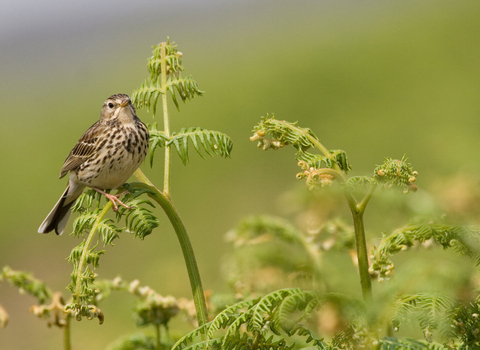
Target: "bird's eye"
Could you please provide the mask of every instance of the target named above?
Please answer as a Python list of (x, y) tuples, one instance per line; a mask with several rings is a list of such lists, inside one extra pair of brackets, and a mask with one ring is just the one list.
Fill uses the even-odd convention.
[(111, 108), (115, 107), (114, 106), (114, 104), (110, 102), (109, 104), (108, 102), (108, 107)]

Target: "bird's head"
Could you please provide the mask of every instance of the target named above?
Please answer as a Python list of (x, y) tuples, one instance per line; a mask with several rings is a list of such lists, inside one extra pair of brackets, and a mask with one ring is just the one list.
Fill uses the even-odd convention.
[(101, 113), (101, 120), (111, 120), (116, 119), (124, 123), (132, 122), (136, 116), (135, 108), (132, 104), (130, 99), (128, 95), (124, 94), (115, 94), (110, 97), (104, 102)]

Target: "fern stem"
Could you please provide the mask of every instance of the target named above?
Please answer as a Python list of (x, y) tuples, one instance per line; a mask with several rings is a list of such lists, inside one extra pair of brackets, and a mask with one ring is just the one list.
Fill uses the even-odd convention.
[(377, 185), (371, 185), (371, 186), (365, 196), (360, 203), (357, 204), (357, 206), (358, 210), (363, 212), (364, 211), (366, 206), (371, 198), (377, 187)]
[(363, 298), (366, 302), (372, 299), (372, 288), (370, 275), (368, 271), (369, 267), (367, 249), (366, 245), (366, 241), (363, 216), (364, 210), (360, 211), (356, 208), (350, 207), (352, 214), (354, 225), (356, 246), (359, 272)]
[(69, 312), (65, 317), (65, 321), (66, 323), (63, 327), (63, 338), (64, 350), (69, 350), (71, 349), (70, 326), (70, 321), (71, 317)]
[(76, 284), (75, 295), (77, 304), (80, 304), (80, 293), (82, 276), (82, 272), (86, 261), (86, 257), (88, 252), (88, 249), (95, 235), (98, 226), (103, 219), (107, 212), (111, 209), (112, 205), (112, 201), (108, 201), (108, 203), (103, 207), (102, 211), (98, 214), (96, 219), (85, 242), (84, 246), (82, 250), (82, 254), (76, 273)]
[(133, 188), (149, 189), (148, 195), (158, 203), (165, 212), (171, 223), (174, 229), (180, 244), (183, 253), (190, 282), (197, 315), (197, 320), (200, 327), (208, 322), (208, 316), (203, 288), (197, 263), (195, 258), (194, 251), (185, 226), (171, 198), (158, 190), (148, 185), (149, 181), (143, 173), (138, 169), (135, 174), (142, 183), (133, 183), (129, 185)]
[[(162, 95), (163, 117), (164, 123), (164, 131), (167, 137), (170, 137), (169, 123), (169, 119), (167, 101), (167, 82), (166, 59), (166, 42), (162, 42), (161, 47), (161, 88), (163, 92)], [(165, 148), (164, 171), (164, 188), (163, 192), (165, 196), (170, 197), (170, 165), (171, 147), (166, 145)]]

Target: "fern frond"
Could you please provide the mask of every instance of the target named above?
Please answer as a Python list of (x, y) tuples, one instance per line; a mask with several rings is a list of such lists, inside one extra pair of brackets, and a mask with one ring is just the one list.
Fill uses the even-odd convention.
[(183, 78), (180, 73), (178, 77), (174, 76), (170, 76), (167, 81), (166, 89), (169, 91), (173, 101), (178, 111), (179, 109), (179, 105), (176, 96), (178, 94), (183, 102), (186, 102), (187, 99), (190, 100), (196, 96), (203, 96), (204, 91), (199, 90), (197, 82), (190, 76)]
[(201, 336), (201, 335), (205, 335), (209, 326), (210, 326), (212, 322), (208, 322), (182, 337), (176, 342), (172, 348), (172, 350), (182, 350), (188, 348), (187, 344), (194, 342), (196, 337), (197, 338)]
[(123, 229), (118, 227), (114, 224), (112, 219), (106, 219), (99, 223), (97, 227), (97, 231), (101, 238), (104, 245), (104, 246), (109, 245), (114, 246), (113, 241), (117, 238), (119, 237), (119, 233), (123, 231)]
[(93, 189), (89, 189), (83, 193), (79, 196), (74, 204), (71, 208), (72, 212), (79, 212), (81, 213), (86, 211), (91, 208), (95, 199), (95, 198), (99, 199), (99, 193)]
[(314, 347), (314, 349), (324, 350), (328, 350), (332, 349), (323, 341), (323, 338), (318, 338), (315, 333), (305, 327), (301, 325), (297, 325), (297, 327), (290, 332), (289, 335), (292, 336), (296, 334), (305, 338), (306, 338), (306, 344), (311, 343)]
[[(165, 57), (166, 69), (167, 75), (176, 73), (185, 70), (181, 64), (182, 53), (178, 52), (177, 46), (174, 42), (170, 43), (169, 37), (165, 43)], [(155, 83), (161, 74), (161, 64), (162, 46), (162, 42), (161, 44), (153, 46), (152, 57), (148, 61), (147, 68), (150, 74), (150, 79)]]
[(414, 183), (418, 175), (418, 172), (413, 170), (412, 165), (408, 161), (408, 157), (403, 156), (401, 160), (389, 158), (386, 158), (384, 163), (381, 165), (377, 165), (374, 171), (374, 176), (378, 183), (382, 185), (386, 188), (398, 188), (404, 192), (402, 193), (414, 192), (418, 189)]
[(137, 237), (143, 240), (146, 236), (150, 234), (155, 228), (159, 226), (159, 221), (157, 217), (153, 215), (152, 211), (144, 205), (147, 205), (153, 207), (155, 206), (148, 200), (144, 199), (136, 199), (132, 198), (124, 203), (133, 209), (128, 209), (121, 207), (117, 213), (117, 218), (119, 219), (125, 214), (126, 229)]
[[(283, 299), (276, 310), (275, 324), (276, 328), (281, 327), (287, 334), (291, 335), (292, 330), (294, 330), (296, 325), (302, 320), (311, 316), (311, 312), (317, 307), (321, 299), (319, 294), (314, 291), (309, 291), (297, 290)], [(292, 315), (296, 310), (305, 311), (299, 316), (295, 318)], [(308, 310), (306, 309), (308, 305)]]
[[(181, 64), (181, 60), (182, 54), (176, 50), (176, 45), (168, 41), (153, 47), (153, 56), (148, 60), (147, 68), (149, 72), (149, 76), (139, 88), (132, 93), (132, 101), (137, 108), (141, 108), (146, 107), (149, 111), (151, 107), (155, 116), (157, 103), (160, 96), (169, 92), (176, 107), (179, 109), (177, 98), (177, 93), (183, 102), (196, 96), (201, 96), (204, 92), (199, 90), (197, 82), (190, 76), (182, 77), (181, 73), (184, 69)], [(163, 68), (164, 69), (166, 85), (162, 85), (162, 81), (161, 77)], [(164, 46), (165, 52), (162, 51)], [(163, 63), (166, 67), (162, 67)]]
[[(274, 116), (271, 117), (267, 115), (267, 117), (262, 117), (261, 121), (254, 128), (255, 135), (249, 139), (253, 141), (259, 140), (258, 146), (263, 148), (265, 150), (270, 149), (277, 149), (287, 145), (291, 145), (299, 151), (304, 152), (310, 148), (314, 148), (315, 146), (312, 140), (318, 140), (317, 136), (308, 128), (303, 128), (296, 126), (297, 122), (291, 123), (284, 121), (275, 120)], [(265, 135), (271, 135), (276, 142), (272, 142), (272, 140), (265, 139)]]
[(30, 273), (23, 271), (12, 270), (9, 266), (4, 266), (0, 273), (0, 281), (6, 280), (13, 286), (19, 289), (20, 294), (26, 293), (37, 298), (39, 303), (41, 304), (45, 303), (49, 299), (51, 299), (53, 294), (49, 288), (47, 287), (45, 283), (33, 277), (34, 276)]
[(149, 130), (150, 137), (149, 139), (150, 145), (149, 149), (150, 155), (150, 166), (153, 167), (153, 165), (154, 155), (157, 147), (164, 147), (167, 142), (168, 142), (169, 138), (164, 131), (158, 131), (157, 128), (157, 123), (154, 123), (150, 129)]
[(217, 131), (207, 130), (197, 127), (187, 129), (183, 128), (177, 133), (174, 132), (166, 144), (168, 146), (173, 144), (184, 165), (188, 163), (189, 159), (188, 154), (188, 145), (190, 140), (198, 154), (204, 159), (206, 159), (202, 152), (203, 147), (204, 152), (210, 156), (216, 154), (224, 158), (229, 158), (233, 147), (233, 141), (225, 134)]
[(224, 329), (231, 325), (235, 320), (237, 318), (237, 314), (233, 314), (237, 311), (244, 308), (249, 308), (255, 305), (259, 302), (261, 298), (255, 298), (257, 299), (242, 301), (228, 307), (217, 315), (209, 324), (207, 328), (207, 340), (213, 337), (214, 332), (220, 329)]
[(152, 82), (146, 79), (139, 88), (132, 93), (132, 102), (136, 107), (140, 109), (145, 107), (149, 111), (153, 108), (153, 115), (156, 116), (156, 107), (159, 99), (161, 95), (165, 93), (163, 90), (159, 81)]
[(401, 251), (411, 248), (417, 242), (422, 243), (431, 240), (441, 245), (444, 249), (451, 248), (459, 254), (471, 256), (472, 252), (465, 240), (466, 236), (479, 234), (478, 228), (474, 227), (454, 226), (431, 224), (422, 224), (420, 225), (413, 225), (402, 228), (395, 231), (389, 236), (384, 235), (378, 247), (373, 250), (372, 259), (371, 272), (379, 274), (380, 279), (388, 278), (394, 268), (393, 262), (390, 259), (391, 256)]
[[(284, 289), (273, 292), (264, 296), (256, 305), (252, 307), (251, 321), (249, 322), (248, 329), (252, 331), (260, 332), (265, 325), (266, 319), (267, 317), (270, 318), (274, 312), (276, 307), (286, 298), (292, 295), (300, 295), (302, 291), (296, 287), (291, 289)], [(275, 332), (274, 323), (270, 325), (270, 329)]]
[(101, 210), (100, 209), (96, 209), (96, 210), (89, 212), (87, 212), (81, 215), (76, 218), (73, 224), (73, 230), (71, 234), (72, 235), (76, 237), (81, 237), (84, 233), (88, 233), (92, 227), (97, 218), (97, 217)]
[[(215, 349), (250, 349), (255, 341), (255, 349), (292, 349), (295, 344), (289, 345), (281, 335), (282, 327), (277, 327), (279, 315), (286, 319), (288, 311), (303, 310), (305, 314), (303, 318), (307, 318), (306, 309), (310, 305), (309, 311), (314, 310), (310, 303), (314, 298), (318, 298), (317, 292), (304, 292), (299, 289), (292, 288), (279, 290), (253, 300), (239, 302), (227, 308), (217, 315), (214, 320), (200, 327), (177, 341), (172, 350), (202, 349), (206, 346)], [(326, 344), (311, 331), (298, 324), (290, 329), (288, 335), (296, 335), (306, 338), (306, 342), (312, 342), (319, 349), (327, 349)], [(226, 332), (215, 337), (215, 332), (226, 328)], [(199, 336), (205, 336), (202, 341), (198, 341)], [(280, 307), (284, 301), (284, 306)]]
[(299, 161), (303, 161), (307, 163), (308, 168), (320, 169), (326, 167), (326, 168), (334, 169), (336, 163), (345, 174), (352, 168), (348, 161), (345, 151), (341, 150), (330, 150), (330, 158), (324, 155), (314, 154), (300, 150), (298, 150), (295, 157)]
[(448, 296), (438, 293), (419, 293), (415, 294), (403, 295), (394, 301), (393, 316), (391, 323), (396, 331), (403, 322), (407, 322), (413, 317), (417, 318), (427, 341), (431, 342), (433, 332), (440, 328), (443, 333), (445, 330), (449, 331), (451, 321), (449, 316), (453, 313), (454, 309), (457, 305), (455, 301)]

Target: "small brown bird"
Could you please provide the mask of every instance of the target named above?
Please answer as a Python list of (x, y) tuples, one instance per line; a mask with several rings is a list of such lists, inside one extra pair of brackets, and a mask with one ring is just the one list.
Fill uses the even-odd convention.
[(146, 156), (148, 149), (149, 133), (147, 127), (138, 117), (129, 97), (124, 94), (117, 94), (108, 98), (103, 105), (100, 119), (87, 130), (79, 140), (68, 156), (61, 170), (60, 179), (70, 172), (67, 188), (55, 206), (40, 226), (38, 232), (45, 233), (55, 230), (57, 235), (61, 235), (64, 231), (70, 215), (70, 209), (80, 195), (87, 186), (104, 195), (113, 202), (114, 210), (118, 210), (117, 203), (128, 208), (118, 197), (123, 194), (112, 195), (102, 191), (108, 189), (115, 189), (123, 185), (140, 165)]

